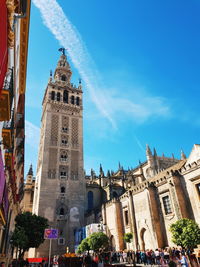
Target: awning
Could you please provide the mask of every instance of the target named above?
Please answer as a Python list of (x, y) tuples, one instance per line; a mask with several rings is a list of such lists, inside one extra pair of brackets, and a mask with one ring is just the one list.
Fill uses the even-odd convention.
[(0, 3), (0, 31), (1, 35), (0, 48), (0, 95), (3, 85), (5, 76), (7, 71), (8, 54), (7, 37), (8, 39), (7, 28), (7, 11), (6, 0), (1, 0)]

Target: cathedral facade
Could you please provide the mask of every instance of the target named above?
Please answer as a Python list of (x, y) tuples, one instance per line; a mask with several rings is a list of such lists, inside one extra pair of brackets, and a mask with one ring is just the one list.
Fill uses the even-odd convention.
[[(45, 91), (41, 124), (41, 131), (36, 179), (34, 181), (34, 198), (30, 197), (33, 190), (32, 170), (29, 169), (27, 191), (25, 195), (30, 203), (24, 203), (24, 207), (29, 207), (33, 204), (32, 212), (48, 219), (50, 227), (59, 229), (59, 239), (52, 242), (52, 255), (60, 255), (66, 253), (66, 248), (73, 252), (75, 248), (75, 235), (78, 230), (87, 225), (97, 223), (101, 229), (104, 229), (110, 240), (110, 244), (113, 250), (134, 249), (154, 249), (173, 245), (169, 228), (171, 224), (182, 218), (191, 218), (200, 224), (200, 145), (195, 145), (188, 159), (181, 151), (181, 160), (173, 157), (157, 156), (156, 149), (152, 152), (148, 145), (146, 149), (146, 161), (141, 163), (133, 169), (125, 170), (120, 164), (117, 172), (109, 171), (105, 175), (101, 164), (98, 176), (92, 169), (90, 175), (84, 175), (83, 166), (82, 97), (82, 87), (80, 82), (78, 88), (69, 82), (72, 74), (65, 54), (63, 50), (53, 77), (51, 75)], [(49, 246), (50, 241), (46, 240), (38, 249), (30, 251), (29, 256), (35, 257), (48, 256)], [(133, 241), (127, 248), (123, 238), (124, 233), (133, 232)]]
[[(159, 157), (155, 151), (153, 154), (147, 145), (146, 154), (147, 160), (131, 170), (125, 171), (120, 165), (117, 172), (111, 174), (110, 172), (105, 176), (101, 166), (100, 171), (100, 175), (96, 176), (92, 170), (90, 177), (86, 177), (87, 196), (88, 206), (87, 213), (85, 214), (86, 224), (97, 223), (105, 225), (106, 233), (110, 239), (112, 250), (135, 249), (153, 249), (174, 246), (169, 229), (171, 224), (182, 218), (188, 218), (196, 221), (200, 226), (200, 145), (194, 145), (190, 155), (187, 159), (182, 151), (180, 160), (163, 156)], [(123, 239), (124, 234), (129, 232), (133, 233), (133, 239), (131, 244), (126, 245)]]

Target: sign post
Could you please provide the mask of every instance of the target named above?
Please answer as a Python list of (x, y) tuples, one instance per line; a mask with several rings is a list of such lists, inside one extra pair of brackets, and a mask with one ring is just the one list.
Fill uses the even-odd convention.
[(49, 254), (48, 267), (50, 267), (51, 254), (52, 244), (52, 239), (58, 239), (58, 229), (54, 229), (50, 228), (52, 229), (45, 229), (44, 234), (44, 239), (48, 239), (50, 240), (49, 249)]

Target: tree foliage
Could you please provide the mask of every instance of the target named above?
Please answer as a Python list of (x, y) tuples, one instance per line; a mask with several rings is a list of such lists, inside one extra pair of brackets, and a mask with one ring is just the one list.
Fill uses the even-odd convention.
[(124, 239), (126, 243), (131, 243), (132, 237), (133, 239), (133, 234), (131, 233), (125, 233), (124, 235)]
[(38, 216), (29, 212), (25, 212), (16, 216), (15, 220), (16, 224), (15, 225), (15, 229), (11, 238), (11, 242), (13, 246), (18, 248), (20, 252), (20, 256), (23, 256), (24, 252), (28, 250), (30, 247), (35, 248), (39, 247), (40, 244), (44, 242), (44, 229), (48, 227), (48, 221), (45, 217)]
[(176, 245), (181, 246), (185, 248), (193, 248), (197, 246), (200, 242), (200, 229), (197, 223), (194, 221), (193, 220), (184, 218), (179, 220), (175, 223), (170, 226), (170, 230), (172, 234), (172, 240)]
[(96, 252), (97, 252), (101, 249), (106, 249), (109, 245), (109, 239), (106, 234), (105, 234), (102, 232), (96, 232), (98, 233), (94, 233), (89, 236), (88, 241), (89, 245), (91, 249), (92, 250)]
[(86, 251), (88, 251), (89, 253), (90, 247), (88, 242), (88, 238), (84, 238), (86, 239), (83, 239), (81, 243), (78, 247), (78, 251), (76, 252), (81, 253), (82, 253)]
[(106, 234), (105, 234), (102, 232), (97, 232), (92, 234), (87, 238), (83, 240), (82, 241), (80, 245), (78, 247), (78, 253), (81, 253), (87, 251), (92, 250), (96, 252), (99, 252), (100, 249), (106, 249), (109, 245), (109, 239)]

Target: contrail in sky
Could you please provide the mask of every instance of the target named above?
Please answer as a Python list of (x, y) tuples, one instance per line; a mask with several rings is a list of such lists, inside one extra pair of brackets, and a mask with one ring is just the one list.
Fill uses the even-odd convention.
[(116, 121), (121, 117), (122, 119), (130, 117), (140, 122), (144, 122), (148, 118), (152, 116), (168, 116), (170, 112), (169, 106), (165, 104), (165, 99), (161, 97), (153, 97), (146, 95), (145, 96), (141, 95), (140, 99), (132, 101), (130, 97), (115, 94), (107, 87), (105, 91), (102, 84), (100, 75), (79, 33), (66, 16), (56, 0), (33, 0), (33, 2), (40, 11), (44, 23), (61, 45), (67, 49), (70, 58), (75, 67), (78, 71), (85, 84), (93, 102), (102, 115), (109, 121), (114, 129), (117, 129)]
[(62, 46), (66, 48), (71, 59), (75, 67), (84, 81), (89, 92), (92, 100), (95, 104), (100, 112), (109, 120), (114, 128), (116, 128), (115, 122), (107, 110), (106, 105), (102, 105), (102, 102), (100, 102), (95, 89), (98, 88), (98, 81), (99, 74), (96, 67), (87, 50), (82, 40), (80, 35), (76, 29), (69, 20), (64, 13), (62, 9), (59, 5), (56, 0), (33, 0), (33, 2), (40, 11), (43, 19), (44, 24), (45, 24)]

